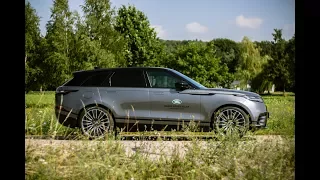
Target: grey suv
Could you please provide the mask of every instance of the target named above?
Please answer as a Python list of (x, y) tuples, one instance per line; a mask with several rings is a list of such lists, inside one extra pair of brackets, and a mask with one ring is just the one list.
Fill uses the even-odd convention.
[(116, 127), (129, 129), (159, 127), (169, 129), (168, 126), (178, 129), (184, 124), (193, 121), (203, 130), (218, 129), (235, 131), (241, 129), (248, 129), (252, 127), (265, 127), (269, 114), (262, 98), (257, 94), (252, 92), (217, 88), (207, 88), (188, 77), (172, 69), (164, 68), (138, 67), (140, 68), (121, 68), (99, 69), (84, 71), (78, 71), (73, 73), (73, 78), (56, 89), (55, 100), (56, 108), (55, 108), (58, 121), (65, 126), (81, 128), (84, 134), (90, 137), (97, 137), (102, 136), (107, 132), (113, 131)]

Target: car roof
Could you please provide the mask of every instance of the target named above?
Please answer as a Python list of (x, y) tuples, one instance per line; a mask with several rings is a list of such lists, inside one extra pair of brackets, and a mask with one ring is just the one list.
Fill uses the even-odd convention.
[(126, 69), (143, 69), (141, 70), (150, 69), (165, 69), (170, 70), (170, 68), (158, 67), (120, 67), (116, 68), (98, 68), (90, 70), (85, 70), (77, 71), (73, 72), (74, 76), (75, 74), (90, 73), (100, 72), (107, 71), (115, 70)]

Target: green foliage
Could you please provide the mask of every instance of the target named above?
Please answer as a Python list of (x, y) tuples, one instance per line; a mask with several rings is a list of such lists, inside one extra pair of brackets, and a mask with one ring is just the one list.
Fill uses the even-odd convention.
[(294, 90), (295, 86), (295, 34), (289, 41), (287, 44), (286, 48), (286, 52), (288, 55), (287, 57), (288, 71), (290, 75), (289, 76), (289, 90)]
[(73, 36), (73, 32), (72, 25), (74, 20), (72, 14), (69, 9), (68, 0), (55, 0), (51, 9), (51, 17), (49, 21), (46, 26), (47, 27), (46, 42), (46, 49), (48, 50), (45, 56), (44, 63), (43, 61), (45, 67), (44, 72), (46, 73), (47, 81), (48, 82), (43, 85), (47, 88), (52, 88), (56, 87), (60, 85), (64, 82), (71, 77), (71, 73), (70, 66), (72, 60), (70, 57), (70, 45), (72, 41)]
[(254, 42), (260, 50), (260, 55), (263, 56), (269, 55), (269, 57), (272, 53), (273, 49), (272, 50), (273, 45), (271, 41), (263, 41), (259, 42)]
[(274, 40), (272, 43), (273, 44), (272, 49), (272, 53), (270, 54), (272, 58), (266, 66), (265, 69), (267, 76), (268, 80), (274, 82), (277, 88), (278, 87), (279, 87), (285, 91), (286, 87), (289, 88), (293, 86), (294, 82), (294, 75), (295, 47), (294, 49), (295, 45), (294, 37), (288, 42), (283, 39), (282, 34), (282, 30), (280, 29), (275, 29), (273, 34)]
[(221, 63), (227, 65), (230, 73), (235, 73), (236, 69), (237, 66), (240, 60), (240, 48), (238, 44), (234, 41), (229, 39), (223, 38), (217, 38), (219, 39), (214, 39), (213, 41), (216, 48), (216, 52), (217, 56), (221, 57)]
[(213, 42), (207, 43), (190, 42), (186, 45), (178, 46), (177, 50), (173, 52), (171, 56), (168, 59), (166, 63), (167, 67), (174, 67), (174, 69), (179, 71), (194, 79), (205, 86), (210, 87), (221, 86), (225, 86), (231, 83), (232, 79), (232, 75), (228, 71), (228, 67), (224, 64), (220, 65), (220, 58), (216, 57), (215, 52), (215, 47)]
[[(259, 93), (263, 93), (265, 91), (270, 91), (270, 88), (271, 90), (273, 84), (272, 81), (268, 80), (267, 75), (264, 70), (258, 74), (252, 79), (251, 84), (251, 90)], [(268, 66), (263, 66), (264, 68)]]
[(254, 133), (257, 134), (277, 134), (288, 135), (293, 136), (295, 133), (295, 98), (294, 94), (290, 94), (289, 92), (287, 96), (282, 96), (279, 91), (279, 94), (265, 95), (262, 96), (265, 103), (268, 108), (268, 110), (270, 113), (270, 117), (267, 124), (268, 128), (263, 130), (259, 130)]
[(134, 7), (130, 5), (127, 7), (123, 5), (119, 10), (116, 18), (115, 29), (126, 39), (127, 43), (127, 49), (125, 53), (126, 61), (127, 59), (128, 66), (142, 66), (145, 62), (150, 61), (154, 61), (157, 57), (163, 50), (159, 40), (156, 36), (155, 30), (151, 27), (149, 22), (145, 14)]
[(178, 70), (205, 85), (209, 87), (221, 86), (229, 88), (231, 83), (235, 78), (245, 84), (249, 81), (253, 82), (251, 86), (253, 91), (262, 92), (270, 88), (272, 84), (276, 84), (277, 89), (285, 89), (292, 90), (295, 85), (295, 75), (294, 71), (295, 61), (295, 37), (287, 41), (283, 39), (281, 30), (275, 30), (273, 41), (252, 42), (246, 37), (239, 43), (223, 38), (219, 38), (209, 42), (204, 42), (200, 40), (161, 40), (156, 37), (156, 32), (151, 26), (145, 14), (131, 5), (120, 7), (117, 12), (112, 8), (109, 0), (85, 0), (82, 8), (83, 14), (82, 18), (77, 11), (71, 12), (68, 5), (68, 0), (55, 0), (51, 9), (51, 17), (47, 24), (47, 32), (45, 37), (41, 37), (39, 27), (39, 18), (29, 2), (25, 2), (25, 34), (26, 38), (25, 49), (25, 77), (26, 91), (43, 89), (44, 90), (53, 90), (71, 77), (74, 71), (91, 69), (95, 66), (106, 68), (111, 67), (144, 66), (166, 67)]
[(40, 66), (39, 65), (40, 57), (41, 59), (40, 53), (41, 43), (42, 39), (40, 35), (39, 23), (40, 19), (37, 15), (35, 9), (32, 8), (29, 1), (27, 1), (25, 5), (25, 83), (27, 92), (30, 89), (35, 88), (39, 88), (39, 84), (35, 83), (39, 78), (42, 71)]
[(81, 7), (84, 13), (84, 23), (82, 24), (78, 21), (78, 27), (83, 26), (83, 30), (78, 33), (83, 36), (83, 39), (85, 43), (85, 48), (89, 51), (85, 54), (83, 54), (85, 59), (93, 64), (93, 66), (98, 66), (104, 68), (121, 66), (125, 66), (126, 64), (125, 60), (126, 42), (124, 39), (113, 27), (114, 22), (113, 17), (115, 13), (113, 9), (111, 9), (111, 5), (109, 0), (86, 0), (84, 6)]
[(263, 65), (267, 63), (269, 58), (268, 56), (262, 57), (260, 54), (259, 48), (257, 48), (255, 44), (248, 38), (244, 37), (240, 44), (240, 49), (241, 53), (240, 60), (237, 70), (236, 77), (244, 82), (242, 83), (245, 84), (249, 81), (252, 81), (262, 70)]

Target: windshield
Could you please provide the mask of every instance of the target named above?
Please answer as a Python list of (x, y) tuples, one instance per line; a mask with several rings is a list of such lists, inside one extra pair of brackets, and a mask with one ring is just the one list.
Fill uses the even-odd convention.
[(185, 75), (175, 70), (171, 69), (169, 69), (180, 76), (184, 78), (196, 86), (200, 89), (208, 89), (206, 87), (196, 81)]

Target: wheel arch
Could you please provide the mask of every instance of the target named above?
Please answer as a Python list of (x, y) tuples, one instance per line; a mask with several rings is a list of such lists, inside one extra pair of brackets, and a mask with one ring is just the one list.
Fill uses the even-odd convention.
[(116, 127), (116, 121), (114, 116), (114, 112), (111, 110), (112, 109), (103, 104), (95, 103), (91, 103), (93, 104), (89, 104), (84, 107), (79, 111), (77, 119), (78, 119), (78, 125), (80, 128), (80, 117), (82, 113), (85, 109), (86, 108), (94, 107), (95, 106), (103, 108), (107, 110), (111, 115), (113, 119), (113, 120)]
[(244, 111), (249, 117), (249, 121), (251, 124), (252, 118), (251, 119), (252, 115), (252, 114), (250, 110), (244, 106), (240, 105), (241, 104), (232, 103), (229, 103), (221, 105), (214, 110), (211, 115), (211, 123), (213, 122), (215, 113), (222, 108), (229, 106), (234, 107), (236, 107)]

